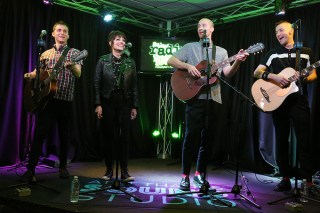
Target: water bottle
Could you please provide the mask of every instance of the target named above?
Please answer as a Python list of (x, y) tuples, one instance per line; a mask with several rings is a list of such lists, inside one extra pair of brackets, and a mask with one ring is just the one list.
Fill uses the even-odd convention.
[(309, 201), (303, 197), (308, 197), (308, 196), (307, 180), (305, 179), (303, 179), (301, 186), (301, 196), (304, 196), (300, 198), (300, 201), (305, 203)]
[(74, 176), (74, 180), (73, 178), (71, 185), (71, 189), (70, 202), (75, 203), (79, 201), (79, 197), (80, 185), (78, 178), (78, 176)]

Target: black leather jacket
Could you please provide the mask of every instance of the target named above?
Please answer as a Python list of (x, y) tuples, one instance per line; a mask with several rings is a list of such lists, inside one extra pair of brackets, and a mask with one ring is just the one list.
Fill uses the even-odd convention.
[[(102, 97), (106, 98), (110, 98), (114, 83), (114, 78), (115, 76), (113, 70), (112, 63), (111, 58), (112, 60), (112, 53), (105, 55), (101, 56), (96, 66), (95, 77), (94, 81), (95, 93), (95, 98), (94, 102), (96, 106), (101, 104), (101, 99)], [(124, 65), (125, 63), (124, 72), (124, 94), (125, 98), (129, 100), (133, 108), (138, 108), (139, 104), (138, 96), (137, 81), (137, 75), (135, 61), (129, 57), (124, 59)]]

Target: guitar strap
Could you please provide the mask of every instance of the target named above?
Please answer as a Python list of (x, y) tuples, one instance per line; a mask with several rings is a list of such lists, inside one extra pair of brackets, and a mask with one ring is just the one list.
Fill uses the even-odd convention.
[(216, 48), (216, 45), (213, 44), (212, 47), (212, 64), (215, 64)]
[(57, 72), (56, 73), (57, 76), (58, 74), (60, 69), (59, 69), (61, 66), (63, 61), (67, 54), (70, 49), (70, 47), (66, 47), (59, 59), (53, 68), (53, 71)]
[[(213, 100), (214, 101), (218, 103), (222, 104), (221, 91), (221, 89), (220, 84), (218, 79), (217, 82), (211, 86), (211, 96)], [(212, 45), (212, 66), (216, 65), (215, 64), (216, 48), (216, 46), (214, 45)]]

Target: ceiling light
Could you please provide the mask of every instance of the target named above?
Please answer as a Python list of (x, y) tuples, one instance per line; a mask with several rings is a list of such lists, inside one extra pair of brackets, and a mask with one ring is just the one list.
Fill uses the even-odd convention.
[(109, 22), (113, 20), (113, 15), (111, 14), (106, 14), (103, 16), (103, 20), (106, 22)]
[(287, 10), (288, 9), (290, 4), (293, 1), (291, 0), (275, 0), (275, 15), (285, 15)]
[(54, 0), (43, 0), (43, 3), (46, 5), (53, 5), (54, 4)]

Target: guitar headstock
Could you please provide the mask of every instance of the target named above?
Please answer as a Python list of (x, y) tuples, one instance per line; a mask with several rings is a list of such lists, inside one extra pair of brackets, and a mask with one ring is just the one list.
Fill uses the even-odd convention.
[(76, 55), (72, 58), (71, 59), (72, 62), (77, 62), (87, 57), (88, 53), (89, 52), (85, 49), (83, 50)]
[(252, 45), (245, 51), (250, 54), (251, 53), (255, 53), (253, 54), (257, 53), (262, 52), (262, 51), (264, 48), (265, 47), (263, 43), (259, 43)]

